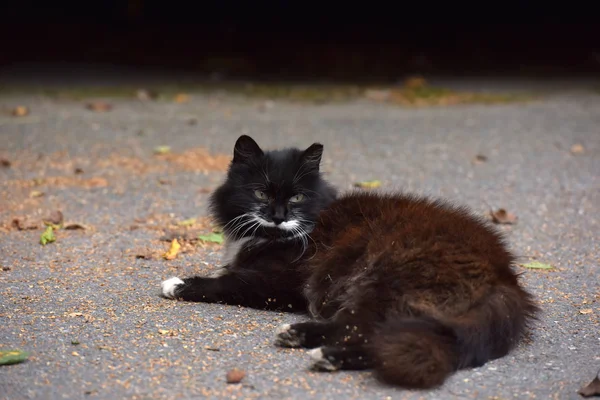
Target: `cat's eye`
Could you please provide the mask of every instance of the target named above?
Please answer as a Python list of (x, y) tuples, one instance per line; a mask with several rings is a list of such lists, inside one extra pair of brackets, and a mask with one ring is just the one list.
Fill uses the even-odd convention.
[(262, 191), (258, 190), (255, 190), (254, 193), (257, 198), (261, 200), (265, 200), (267, 199), (267, 195)]
[(296, 203), (300, 202), (304, 199), (304, 195), (302, 194), (297, 194), (289, 199), (289, 202), (294, 203)]

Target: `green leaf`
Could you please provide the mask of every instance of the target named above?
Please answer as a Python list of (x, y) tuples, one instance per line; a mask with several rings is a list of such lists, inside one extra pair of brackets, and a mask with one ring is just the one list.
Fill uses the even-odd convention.
[(154, 148), (154, 153), (157, 154), (165, 154), (169, 153), (171, 149), (170, 146), (158, 146)]
[(529, 263), (523, 264), (519, 264), (523, 267), (531, 269), (551, 269), (555, 268), (551, 265), (543, 263), (536, 261), (534, 261)]
[(190, 226), (196, 223), (197, 218), (192, 218), (188, 219), (181, 221), (176, 224), (179, 226)]
[(74, 339), (72, 341), (71, 339), (71, 344), (74, 345), (79, 345), (80, 343), (78, 340)]
[(381, 186), (381, 181), (377, 180), (372, 180), (368, 181), (364, 181), (355, 183), (354, 187), (364, 188), (368, 189), (377, 188)]
[(40, 238), (40, 243), (43, 245), (47, 245), (45, 244), (53, 242), (57, 239), (56, 238), (53, 231), (53, 227), (51, 226), (47, 226), (45, 230), (42, 234)]
[(217, 233), (213, 232), (206, 235), (200, 235), (199, 234), (198, 239), (205, 242), (210, 242), (215, 243), (222, 244), (224, 240), (223, 234), (221, 233)]
[(19, 350), (10, 350), (6, 351), (0, 351), (0, 365), (10, 365), (20, 363), (24, 361), (28, 358), (29, 354), (30, 353)]

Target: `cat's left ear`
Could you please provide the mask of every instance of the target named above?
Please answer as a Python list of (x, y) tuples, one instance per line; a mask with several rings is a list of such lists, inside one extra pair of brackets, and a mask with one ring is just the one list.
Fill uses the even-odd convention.
[(303, 152), (302, 159), (314, 169), (318, 171), (322, 156), (324, 146), (319, 143), (314, 143)]

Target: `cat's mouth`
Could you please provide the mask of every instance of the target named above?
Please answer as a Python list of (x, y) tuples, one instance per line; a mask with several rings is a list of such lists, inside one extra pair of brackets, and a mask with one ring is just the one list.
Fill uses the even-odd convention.
[(264, 219), (260, 217), (256, 217), (257, 222), (264, 228), (273, 228), (285, 231), (292, 231), (300, 225), (299, 220), (292, 219), (276, 223), (273, 221), (269, 221)]

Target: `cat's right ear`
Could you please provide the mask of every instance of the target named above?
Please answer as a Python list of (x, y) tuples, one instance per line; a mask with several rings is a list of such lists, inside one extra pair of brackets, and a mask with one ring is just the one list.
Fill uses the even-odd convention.
[(253, 158), (265, 155), (259, 146), (251, 137), (246, 135), (241, 135), (237, 140), (234, 147), (234, 152), (233, 163), (240, 163), (245, 162)]

